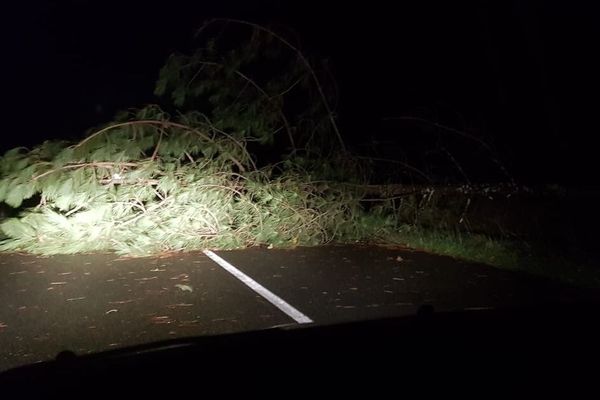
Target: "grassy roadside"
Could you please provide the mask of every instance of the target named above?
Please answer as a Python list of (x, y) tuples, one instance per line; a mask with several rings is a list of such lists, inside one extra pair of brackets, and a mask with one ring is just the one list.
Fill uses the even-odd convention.
[(580, 253), (576, 256), (568, 256), (546, 245), (525, 243), (507, 239), (500, 240), (483, 235), (437, 230), (405, 225), (390, 240), (412, 248), (449, 256), (467, 261), (483, 263), (499, 268), (523, 272), (559, 281), (576, 286), (592, 288), (600, 288), (600, 269), (591, 257), (587, 257)]

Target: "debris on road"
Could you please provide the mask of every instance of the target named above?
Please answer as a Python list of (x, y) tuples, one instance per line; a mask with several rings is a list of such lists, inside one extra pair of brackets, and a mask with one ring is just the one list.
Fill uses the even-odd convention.
[(156, 316), (151, 318), (151, 322), (154, 324), (170, 324), (173, 322), (171, 318), (168, 316)]
[(149, 277), (134, 279), (136, 281), (147, 281), (157, 279), (159, 278), (156, 276), (151, 276), (153, 277)]
[(107, 303), (112, 304), (125, 304), (130, 303), (135, 301), (133, 300), (122, 300), (118, 301), (110, 301)]
[(187, 285), (179, 284), (175, 284), (177, 285), (173, 285), (183, 291), (186, 291), (193, 292), (193, 288), (191, 286)]
[(166, 306), (167, 308), (172, 309), (180, 307), (190, 307), (194, 306), (194, 304), (188, 303), (180, 303), (176, 304), (171, 304)]

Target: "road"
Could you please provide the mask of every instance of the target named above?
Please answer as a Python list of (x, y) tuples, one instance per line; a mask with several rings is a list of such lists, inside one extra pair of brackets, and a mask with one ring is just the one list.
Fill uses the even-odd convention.
[[(238, 277), (201, 252), (178, 253), (152, 258), (122, 259), (113, 254), (104, 254), (42, 257), (20, 254), (0, 254), (0, 370), (54, 358), (59, 351), (68, 350), (83, 354), (172, 338), (246, 331), (303, 323), (325, 324), (414, 314), (419, 306), (430, 303), (438, 311), (478, 309), (577, 301), (584, 296), (579, 290), (508, 271), (401, 248), (366, 246), (324, 246), (287, 250), (272, 250), (261, 248), (222, 252), (216, 254), (239, 271)], [(247, 278), (265, 290), (257, 292), (241, 281)], [(285, 311), (290, 309), (305, 317), (304, 321)]]

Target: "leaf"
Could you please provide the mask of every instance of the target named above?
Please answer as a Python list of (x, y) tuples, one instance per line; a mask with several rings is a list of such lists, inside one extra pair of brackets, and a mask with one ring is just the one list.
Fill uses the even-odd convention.
[(55, 140), (50, 141), (48, 140), (41, 145), (39, 152), (40, 159), (49, 161), (53, 159), (57, 155), (61, 153), (67, 145), (67, 141)]
[(11, 187), (10, 188), (5, 200), (5, 203), (14, 208), (20, 207), (24, 199), (25, 189), (25, 185), (21, 184), (16, 185)]
[(13, 169), (15, 171), (21, 171), (25, 169), (30, 163), (30, 158), (28, 157), (24, 157), (20, 159), (15, 163), (14, 162)]
[(182, 284), (175, 284), (177, 285), (173, 285), (178, 288), (182, 291), (184, 291), (193, 292), (193, 288), (191, 286)]
[(173, 92), (172, 95), (173, 101), (175, 105), (180, 107), (184, 104), (186, 96), (186, 92), (187, 92), (186, 88), (182, 86), (178, 86)]
[(54, 202), (54, 205), (62, 211), (68, 211), (73, 203), (72, 199), (73, 195), (58, 195)]
[(84, 211), (76, 213), (72, 218), (74, 223), (79, 225), (82, 224), (88, 224), (93, 225), (102, 221), (111, 209), (110, 205), (100, 205), (93, 207), (89, 210)]
[(58, 213), (49, 210), (44, 213), (44, 215), (47, 219), (48, 223), (52, 224), (55, 227), (66, 232), (72, 231), (73, 227), (71, 223), (68, 218)]
[(57, 192), (57, 196), (61, 197), (72, 196), (73, 194), (73, 181), (71, 178), (67, 178), (67, 179), (63, 181)]
[(31, 180), (23, 184), (22, 192), (23, 198), (24, 199), (28, 199), (32, 197), (36, 192), (36, 186), (35, 182)]
[(35, 230), (29, 225), (16, 218), (10, 218), (0, 224), (0, 229), (8, 236), (14, 238), (26, 238), (35, 237)]
[(175, 189), (177, 188), (178, 184), (177, 180), (175, 178), (168, 176), (163, 176), (159, 181), (157, 188), (158, 189), (164, 193), (170, 193)]
[(10, 178), (5, 178), (1, 180), (0, 181), (0, 202), (4, 201), (6, 197), (8, 194), (9, 187), (11, 182)]

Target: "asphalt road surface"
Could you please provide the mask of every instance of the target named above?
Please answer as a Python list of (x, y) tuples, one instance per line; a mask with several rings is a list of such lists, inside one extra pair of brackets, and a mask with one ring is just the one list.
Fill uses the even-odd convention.
[(64, 349), (83, 354), (174, 338), (257, 330), (278, 326), (301, 324), (335, 324), (341, 322), (411, 315), (423, 304), (429, 304), (439, 311), (494, 308), (576, 301), (591, 295), (555, 283), (482, 265), (467, 263), (450, 258), (397, 248), (365, 246), (324, 246), (289, 250), (250, 249), (217, 253), (213, 260), (202, 252), (176, 253), (154, 258), (122, 259), (113, 254), (58, 256), (45, 258), (20, 254), (0, 254), (0, 371), (13, 367), (51, 359)]

